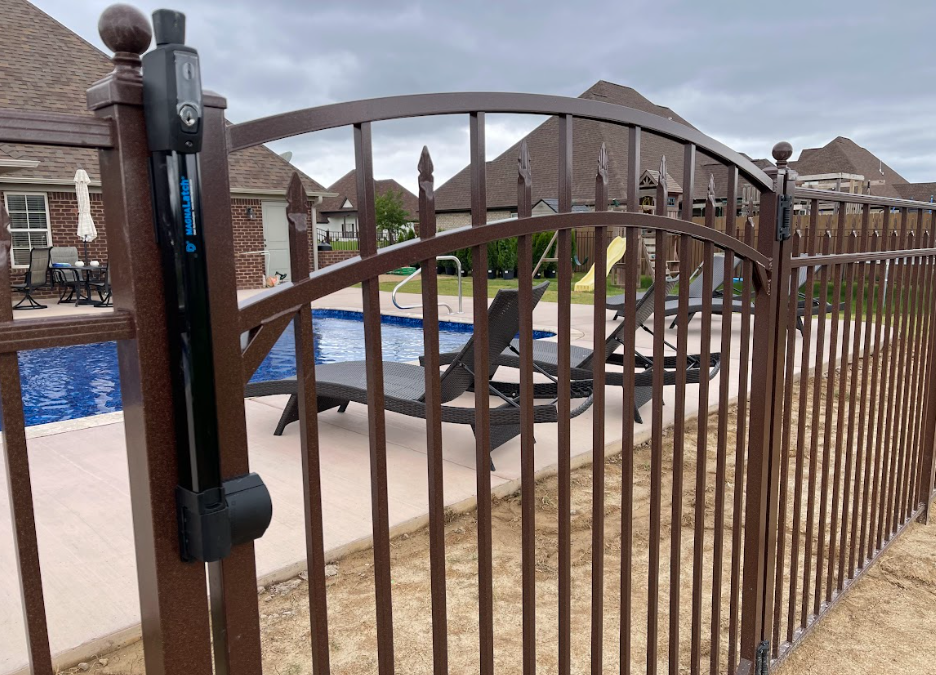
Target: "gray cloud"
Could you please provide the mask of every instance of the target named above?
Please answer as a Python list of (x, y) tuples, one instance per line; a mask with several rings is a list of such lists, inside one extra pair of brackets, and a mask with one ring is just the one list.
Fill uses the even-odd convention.
[[(841, 134), (874, 152), (910, 181), (936, 180), (936, 126), (931, 121), (936, 95), (928, 86), (936, 73), (929, 33), (936, 17), (933, 0), (905, 0), (899, 3), (858, 0), (847, 3), (789, 1), (785, 3), (673, 0), (606, 2), (412, 2), (350, 1), (330, 4), (279, 0), (191, 0), (187, 5), (190, 43), (202, 53), (205, 85), (229, 97), (229, 117), (236, 122), (294, 109), (360, 98), (435, 91), (521, 91), (576, 96), (600, 78), (634, 87), (657, 104), (668, 106), (708, 134), (736, 149), (756, 157), (767, 156), (776, 140), (791, 140), (796, 150), (821, 145)], [(375, 172), (414, 188), (419, 149), (425, 144), (431, 149), (440, 182), (468, 163), (467, 120), (445, 118), (374, 125)], [(276, 151), (293, 150), (295, 163), (325, 185), (353, 167), (350, 130), (340, 130), (274, 143)], [(35, 0), (41, 8), (101, 48), (95, 21), (108, 0)], [(537, 123), (538, 119), (497, 116), (488, 121), (488, 156), (497, 155)], [(146, 0), (137, 4), (147, 13), (163, 3)]]

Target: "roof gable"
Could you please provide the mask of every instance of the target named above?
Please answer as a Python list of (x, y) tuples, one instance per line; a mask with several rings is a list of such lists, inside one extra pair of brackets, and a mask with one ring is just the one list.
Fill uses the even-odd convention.
[[(318, 222), (328, 222), (327, 214), (346, 213), (355, 213), (357, 209), (357, 187), (356, 170), (351, 170), (331, 185), (327, 190), (335, 196), (324, 198), (318, 209)], [(375, 195), (383, 195), (390, 191), (402, 194), (403, 206), (414, 222), (418, 217), (418, 198), (395, 180), (391, 179), (375, 180)]]
[[(0, 108), (92, 115), (87, 109), (86, 90), (113, 70), (113, 64), (105, 54), (47, 14), (25, 0), (0, 0), (0, 14), (3, 24), (0, 36)], [(3, 144), (0, 151), (15, 158), (40, 160), (36, 169), (25, 169), (10, 175), (58, 181), (69, 181), (79, 166), (88, 171), (92, 181), (100, 181), (97, 152), (89, 149)], [(285, 191), (295, 168), (263, 145), (230, 154), (230, 183), (233, 190)], [(300, 171), (304, 186), (308, 192), (325, 192), (323, 187)]]
[(842, 173), (849, 174), (862, 175), (865, 181), (871, 181), (870, 192), (876, 195), (894, 197), (899, 197), (900, 193), (894, 185), (907, 183), (903, 177), (868, 150), (848, 138), (839, 136), (821, 148), (804, 149), (797, 161), (789, 163), (802, 176)]
[[(572, 198), (575, 203), (592, 203), (595, 192), (594, 183), (599, 149), (603, 143), (608, 151), (609, 200), (623, 202), (626, 198), (628, 131), (626, 127), (576, 117), (573, 121), (573, 179)], [(558, 119), (550, 117), (525, 137), (532, 161), (533, 181), (532, 187), (534, 203), (558, 195)], [(517, 161), (521, 140), (494, 159), (486, 163), (488, 209), (515, 209), (517, 202)], [(669, 108), (656, 105), (634, 89), (602, 80), (597, 82), (579, 97), (584, 99), (600, 100), (658, 115), (691, 127), (687, 121)], [(641, 169), (659, 168), (662, 155), (666, 156), (669, 172), (677, 176), (682, 176), (684, 153), (681, 144), (645, 131), (641, 138)], [(470, 207), (470, 165), (461, 170), (436, 190), (436, 206), (438, 211), (468, 211)], [(702, 166), (717, 161), (699, 152), (697, 156), (697, 167), (694, 194), (704, 194), (710, 178), (707, 171), (703, 177)]]

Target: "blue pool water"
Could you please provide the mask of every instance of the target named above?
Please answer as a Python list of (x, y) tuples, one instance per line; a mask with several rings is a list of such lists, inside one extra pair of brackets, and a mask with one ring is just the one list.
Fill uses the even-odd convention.
[[(66, 420), (121, 410), (119, 378), (115, 342), (88, 345), (36, 350), (21, 353), (19, 357), (26, 424), (33, 425)], [(313, 310), (315, 362), (322, 363), (361, 360), (365, 358), (362, 316), (360, 312), (333, 310)], [(423, 352), (422, 322), (418, 319), (389, 316), (382, 316), (382, 350), (384, 360), (401, 361), (415, 361)], [(290, 324), (252, 378), (256, 381), (284, 378), (295, 375), (293, 328)], [(440, 352), (457, 351), (467, 341), (473, 329), (471, 324), (442, 321), (440, 325)], [(553, 333), (534, 331), (534, 338), (550, 337)]]

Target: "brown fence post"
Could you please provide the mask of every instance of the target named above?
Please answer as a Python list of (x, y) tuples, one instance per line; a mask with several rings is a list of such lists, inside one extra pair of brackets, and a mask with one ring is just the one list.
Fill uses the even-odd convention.
[(759, 282), (755, 302), (755, 319), (752, 352), (761, 356), (752, 361), (752, 373), (751, 402), (746, 500), (744, 558), (741, 615), (741, 663), (737, 671), (738, 675), (752, 675), (761, 671), (755, 668), (759, 659), (769, 659), (769, 651), (760, 649), (762, 641), (768, 640), (771, 634), (773, 593), (771, 587), (776, 559), (779, 454), (781, 446), (782, 401), (786, 330), (785, 320), (789, 286), (791, 243), (788, 231), (785, 238), (781, 236), (782, 215), (778, 214), (784, 194), (788, 191), (786, 162), (793, 152), (789, 143), (777, 143), (772, 152), (777, 163), (775, 190), (761, 195), (758, 241), (758, 250), (771, 259), (769, 290)]
[[(200, 162), (206, 263), (209, 277), (209, 298), (211, 309), (211, 329), (222, 480), (249, 473), (246, 422), (244, 404), (244, 383), (236, 285), (236, 273), (224, 113), (226, 99), (204, 91), (204, 137)], [(256, 568), (253, 541), (233, 547), (228, 558), (208, 564), (208, 574), (211, 597), (213, 647), (217, 672), (233, 675), (261, 672), (261, 662), (258, 602), (256, 592)]]
[[(924, 401), (924, 433), (921, 445), (921, 451), (923, 455), (921, 461), (918, 500), (924, 505), (919, 520), (928, 524), (934, 489), (934, 470), (936, 470), (936, 365), (932, 361), (927, 369), (929, 380), (926, 386), (926, 397)], [(929, 350), (931, 360), (936, 354), (936, 331), (929, 338), (931, 342)], [(924, 310), (931, 313), (936, 311), (932, 305)], [(936, 264), (933, 258), (928, 258), (929, 264)]]
[(212, 672), (204, 566), (180, 561), (175, 495), (178, 478), (161, 257), (155, 240), (149, 171), (149, 155), (142, 106), (142, 82), (139, 57), (149, 46), (152, 31), (143, 13), (126, 5), (114, 5), (103, 12), (98, 26), (103, 43), (114, 51), (115, 71), (88, 90), (88, 106), (99, 117), (112, 120), (115, 146), (99, 152), (115, 310), (133, 313), (136, 337), (119, 341), (117, 345), (130, 482), (130, 491), (146, 670), (149, 675)]

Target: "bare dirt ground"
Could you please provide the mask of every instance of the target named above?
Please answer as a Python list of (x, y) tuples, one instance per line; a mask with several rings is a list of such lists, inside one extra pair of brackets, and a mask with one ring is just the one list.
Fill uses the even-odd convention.
[[(936, 653), (931, 637), (936, 621), (936, 544), (933, 540), (934, 526), (912, 525), (781, 666), (782, 675), (821, 673), (933, 673)], [(698, 421), (686, 422), (682, 508), (676, 513), (681, 527), (671, 528), (674, 443), (673, 428), (663, 436), (658, 665), (666, 673), (669, 637), (670, 577), (678, 569), (679, 671), (690, 672), (695, 484), (698, 466)], [(327, 582), (331, 669), (334, 674), (376, 673), (376, 639), (372, 552), (363, 551), (329, 565)], [(432, 669), (428, 536), (425, 530), (392, 541), (393, 614), (396, 673), (428, 673)], [(450, 516), (445, 529), (450, 673), (478, 672), (477, 611), (477, 525), (474, 513)], [(498, 672), (521, 672), (521, 499), (516, 495), (495, 502), (493, 509), (495, 628), (495, 665)], [(264, 589), (259, 596), (264, 671), (278, 675), (310, 673), (308, 585), (303, 577)], [(550, 476), (536, 485), (537, 660), (542, 672), (555, 672), (557, 661), (558, 527), (558, 479)], [(592, 500), (592, 466), (572, 472), (572, 672), (588, 673), (590, 648)], [(646, 669), (651, 449), (646, 443), (634, 451), (634, 493), (632, 665), (635, 673)], [(604, 672), (619, 671), (621, 542), (621, 455), (606, 459)], [(703, 672), (709, 672), (713, 570), (719, 565), (714, 558), (718, 416), (713, 413), (702, 431), (708, 441), (704, 473), (704, 525), (700, 658)], [(726, 672), (728, 646), (737, 411), (733, 406), (727, 413), (728, 436), (722, 456), (725, 462), (723, 552), (721, 560), (719, 672)], [(142, 646), (138, 643), (88, 663), (88, 672), (118, 675), (143, 675)], [(675, 532), (679, 563), (670, 567), (670, 552)], [(813, 408), (811, 379), (806, 387), (808, 412)], [(795, 433), (789, 448), (792, 458), (796, 450)], [(817, 405), (827, 402), (825, 385)], [(789, 489), (786, 501), (792, 505), (795, 491)], [(796, 405), (790, 427), (797, 429)], [(820, 414), (819, 439), (825, 433)], [(809, 439), (811, 421), (804, 428)]]

